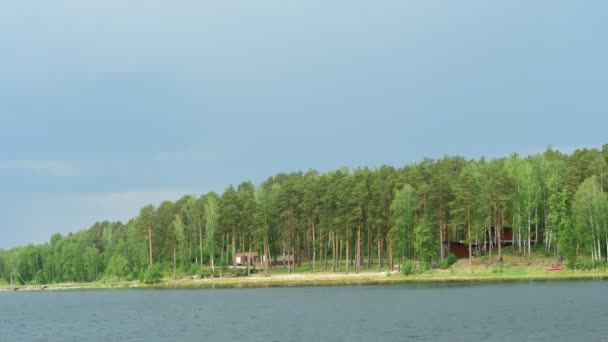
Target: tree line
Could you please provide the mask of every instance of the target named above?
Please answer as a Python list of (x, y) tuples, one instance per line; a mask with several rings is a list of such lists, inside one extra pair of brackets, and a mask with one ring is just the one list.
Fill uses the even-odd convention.
[[(576, 267), (577, 263), (605, 264), (608, 259), (608, 202), (606, 178), (608, 174), (608, 144), (601, 149), (582, 149), (566, 154), (550, 147), (543, 153), (525, 157), (514, 154), (508, 157), (477, 160), (448, 156), (438, 159), (428, 159), (399, 168), (384, 165), (378, 168), (340, 169), (323, 173), (314, 170), (278, 174), (257, 185), (247, 181), (235, 187), (231, 185), (221, 194), (210, 192), (199, 197), (188, 195), (174, 202), (167, 201), (141, 208), (138, 215), (127, 222), (98, 222), (88, 229), (66, 235), (54, 234), (47, 243), (0, 250), (0, 277), (10, 283), (35, 284), (62, 282), (86, 282), (104, 279), (140, 279), (145, 281), (163, 274), (200, 274), (209, 276), (253, 273), (254, 267), (234, 268), (238, 252), (257, 252), (261, 259), (257, 271), (269, 276), (273, 267), (285, 267), (290, 272), (305, 268), (310, 271), (352, 272), (393, 269), (407, 260), (428, 266), (438, 266), (445, 262), (450, 242), (468, 245), (469, 257), (489, 253), (491, 261), (502, 262), (503, 247), (530, 258), (534, 248)], [(506, 248), (501, 242), (506, 226), (512, 231), (513, 244)]]

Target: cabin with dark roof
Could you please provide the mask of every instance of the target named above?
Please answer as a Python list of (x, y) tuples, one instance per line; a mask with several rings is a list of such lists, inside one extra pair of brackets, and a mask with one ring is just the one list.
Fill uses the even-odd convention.
[[(452, 239), (456, 236), (450, 236), (450, 240), (444, 243), (446, 254), (452, 253), (459, 258), (468, 258), (469, 254), (469, 246), (465, 239), (457, 240)], [(491, 231), (491, 237), (486, 230), (486, 240), (484, 241), (473, 242), (471, 245), (473, 250), (472, 253), (473, 256), (485, 254), (491, 247), (494, 251), (497, 247), (498, 241), (494, 228)], [(512, 226), (503, 226), (501, 236), (501, 242), (502, 246), (507, 246), (515, 244), (515, 235)], [(534, 235), (534, 231), (533, 230), (530, 242), (532, 244), (536, 244), (537, 239)]]

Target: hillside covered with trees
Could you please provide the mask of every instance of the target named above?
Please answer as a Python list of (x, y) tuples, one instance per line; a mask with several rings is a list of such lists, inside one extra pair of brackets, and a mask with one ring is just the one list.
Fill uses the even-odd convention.
[[(36, 284), (120, 279), (152, 281), (162, 275), (197, 274), (207, 276), (236, 274), (235, 255), (240, 252), (257, 252), (264, 260), (256, 271), (269, 275), (274, 267), (285, 267), (293, 273), (298, 265), (307, 264), (312, 272), (358, 272), (362, 270), (387, 270), (408, 260), (420, 265), (436, 267), (446, 262), (448, 242), (456, 242), (468, 245), (471, 256), (490, 253), (492, 262), (500, 263), (503, 247), (529, 257), (540, 250), (559, 261), (566, 260), (571, 267), (583, 262), (596, 267), (608, 262), (608, 144), (601, 149), (579, 149), (569, 155), (550, 148), (543, 153), (523, 158), (515, 154), (505, 158), (471, 160), (447, 156), (437, 160), (429, 159), (399, 168), (384, 166), (377, 168), (341, 169), (324, 173), (313, 171), (276, 174), (258, 185), (247, 182), (226, 188), (222, 194), (208, 193), (199, 197), (185, 196), (174, 203), (167, 201), (141, 208), (138, 215), (127, 222), (98, 222), (88, 229), (63, 236), (55, 233), (48, 243), (0, 250), (0, 278), (9, 283)], [(504, 246), (499, 242), (506, 226), (513, 232), (513, 245)], [(253, 271), (247, 267), (237, 273), (247, 274)]]

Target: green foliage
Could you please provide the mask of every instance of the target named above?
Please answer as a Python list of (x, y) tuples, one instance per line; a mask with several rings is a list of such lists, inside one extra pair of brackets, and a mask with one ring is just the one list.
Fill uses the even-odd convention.
[(141, 274), (140, 279), (141, 282), (149, 284), (154, 284), (159, 283), (163, 276), (162, 267), (162, 266), (158, 264), (153, 264), (153, 265), (149, 267), (146, 271)]
[(437, 258), (437, 246), (438, 242), (434, 231), (429, 224), (423, 221), (419, 223), (416, 229), (416, 248), (417, 254), (420, 260), (424, 263), (429, 264)]
[[(402, 265), (402, 273), (415, 272), (413, 261), (419, 261), (419, 272), (433, 265), (447, 268), (456, 260), (452, 255), (439, 262), (440, 239), (464, 243), (471, 241), (484, 242), (491, 227), (513, 225), (515, 241), (512, 248), (521, 254), (527, 253), (538, 229), (537, 249), (544, 248), (544, 254), (566, 259), (569, 266), (602, 267), (607, 257), (608, 229), (608, 144), (602, 149), (581, 149), (567, 155), (549, 148), (545, 153), (529, 157), (512, 156), (508, 158), (469, 160), (459, 157), (429, 159), (400, 168), (385, 165), (378, 168), (341, 169), (322, 173), (314, 170), (278, 174), (257, 185), (244, 181), (236, 188), (230, 185), (221, 197), (211, 192), (198, 198), (188, 195), (174, 202), (164, 201), (157, 207), (150, 205), (143, 207), (135, 218), (125, 223), (102, 221), (85, 230), (63, 236), (55, 233), (46, 244), (23, 246), (0, 252), (0, 279), (13, 284), (32, 284), (140, 278), (152, 282), (161, 278), (163, 264), (168, 275), (172, 270), (174, 250), (178, 273), (209, 276), (212, 259), (216, 275), (234, 272), (232, 258), (235, 252), (252, 250), (263, 256), (267, 248), (270, 257), (280, 257), (285, 253), (296, 254), (305, 265), (314, 257), (317, 270), (344, 270), (344, 264), (337, 260), (341, 253), (342, 261), (349, 245), (349, 256), (356, 266), (357, 241), (360, 237), (363, 259), (377, 264), (379, 248), (384, 261), (391, 252), (394, 260), (412, 260)], [(238, 275), (246, 275), (247, 269), (237, 270)], [(293, 264), (300, 271), (311, 270)], [(204, 266), (201, 272), (201, 254)]]
[[(602, 256), (601, 240), (605, 238), (608, 234), (608, 195), (602, 191), (598, 178), (594, 176), (585, 180), (578, 189), (575, 195), (572, 207), (573, 215), (573, 224), (570, 231), (565, 232), (569, 245), (564, 246), (571, 249), (578, 248), (581, 254), (590, 256), (592, 261), (595, 262), (606, 260)], [(567, 254), (571, 257), (575, 254), (571, 251)], [(604, 242), (608, 245), (608, 240)]]
[(494, 267), (491, 269), (491, 273), (503, 273), (504, 270), (502, 264), (501, 265)]
[(111, 257), (105, 272), (106, 277), (122, 279), (129, 275), (130, 271), (128, 261), (125, 257), (119, 254), (116, 254)]
[(431, 268), (431, 266), (429, 262), (422, 262), (419, 264), (418, 271), (420, 273), (424, 273), (430, 270)]
[(410, 260), (408, 260), (401, 266), (401, 270), (403, 274), (407, 276), (415, 273), (416, 271), (416, 265), (414, 261)]
[(587, 270), (606, 269), (607, 265), (606, 261), (604, 260), (595, 261), (590, 258), (583, 258), (585, 259), (581, 259), (576, 263), (572, 262), (574, 263), (571, 265), (569, 263), (569, 267), (582, 270)]
[(204, 269), (199, 269), (197, 273), (201, 278), (212, 278), (215, 276), (211, 268), (202, 268)]
[(449, 253), (447, 258), (446, 260), (448, 264), (448, 266), (450, 266), (454, 264), (458, 261), (458, 258), (453, 253)]
[(391, 209), (393, 222), (393, 227), (389, 233), (392, 238), (396, 241), (397, 253), (398, 257), (406, 256), (413, 259), (415, 234), (415, 212), (416, 208), (415, 195), (415, 189), (407, 183), (402, 189), (397, 191), (394, 199), (391, 205)]

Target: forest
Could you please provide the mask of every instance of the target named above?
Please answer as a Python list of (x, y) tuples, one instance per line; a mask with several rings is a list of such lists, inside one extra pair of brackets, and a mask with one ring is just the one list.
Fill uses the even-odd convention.
[[(162, 277), (196, 274), (203, 277), (224, 276), (246, 276), (256, 272), (269, 277), (273, 271), (341, 272), (384, 271), (408, 264), (418, 268), (443, 267), (447, 261), (449, 243), (458, 243), (468, 246), (469, 258), (490, 254), (490, 262), (501, 263), (504, 247), (529, 258), (540, 251), (572, 268), (583, 264), (604, 268), (608, 261), (608, 200), (606, 178), (608, 174), (608, 144), (600, 148), (582, 148), (567, 154), (549, 147), (542, 153), (525, 157), (514, 154), (508, 157), (471, 160), (457, 156), (429, 159), (398, 168), (384, 165), (377, 168), (340, 169), (323, 173), (314, 170), (276, 174), (260, 184), (245, 181), (236, 186), (230, 185), (220, 194), (212, 192), (198, 196), (187, 195), (176, 201), (144, 206), (129, 222), (98, 221), (88, 229), (66, 235), (54, 234), (47, 243), (0, 250), (0, 277), (3, 282), (14, 284), (40, 284), (124, 280), (156, 281)], [(250, 267), (234, 267), (237, 253), (256, 252), (262, 261)], [(507, 226), (512, 233), (512, 244), (505, 246), (500, 242)]]

